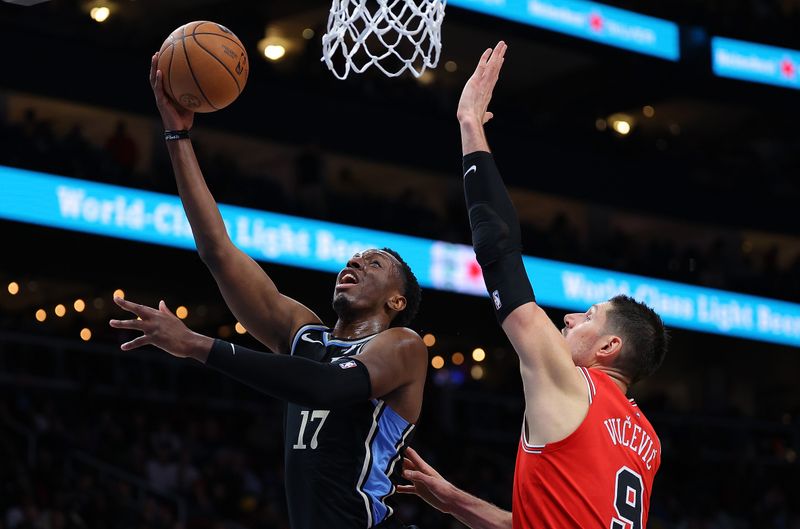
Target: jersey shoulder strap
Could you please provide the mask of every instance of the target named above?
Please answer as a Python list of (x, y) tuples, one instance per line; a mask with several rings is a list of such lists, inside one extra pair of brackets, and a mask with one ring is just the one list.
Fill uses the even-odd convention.
[(300, 327), (295, 334), (291, 342), (290, 355), (294, 355), (296, 349), (299, 341), (303, 341), (311, 343), (317, 343), (320, 345), (325, 346), (325, 341), (324, 336), (326, 332), (330, 331), (330, 328), (326, 326), (318, 324), (308, 324)]

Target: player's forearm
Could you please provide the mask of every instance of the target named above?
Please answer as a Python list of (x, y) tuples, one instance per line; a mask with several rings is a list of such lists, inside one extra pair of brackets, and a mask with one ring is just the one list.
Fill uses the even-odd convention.
[(464, 524), (473, 529), (510, 529), (512, 526), (512, 514), (490, 503), (480, 499), (459, 489), (454, 488), (453, 496), (448, 504), (450, 514)]
[(223, 220), (216, 203), (206, 183), (198, 163), (190, 139), (166, 141), (176, 180), (178, 190), (186, 214), (191, 226), (196, 245), (201, 257), (211, 256), (214, 251), (230, 242)]
[(493, 302), (497, 317), (501, 323), (514, 309), (535, 299), (523, 262), (520, 224), (515, 209), (492, 155), (484, 150), (464, 155), (463, 162), (465, 196), (472, 233), (472, 240), (477, 260), (482, 269), (484, 282)]
[(372, 391), (369, 373), (364, 365), (358, 360), (344, 358), (334, 363), (316, 362), (305, 358), (255, 351), (220, 340), (215, 340), (206, 359), (198, 359), (207, 365), (257, 390), (284, 401), (317, 408), (321, 407), (332, 408), (367, 401), (370, 397)]
[(483, 126), (478, 119), (472, 117), (462, 116), (458, 116), (459, 123), (461, 131), (462, 149), (462, 154), (465, 155), (478, 151), (482, 151), (489, 152), (490, 150)]

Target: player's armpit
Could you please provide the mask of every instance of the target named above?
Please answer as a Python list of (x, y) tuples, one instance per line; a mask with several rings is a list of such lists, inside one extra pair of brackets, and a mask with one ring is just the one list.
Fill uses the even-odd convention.
[(503, 328), (519, 357), (526, 404), (525, 416), (533, 434), (527, 441), (534, 444), (545, 444), (562, 439), (574, 431), (586, 415), (589, 405), (586, 382), (574, 364), (567, 342), (545, 312), (536, 303), (529, 303), (519, 307), (509, 315), (503, 323)]
[(568, 394), (580, 393), (585, 389), (585, 385), (576, 369), (569, 347), (565, 339), (542, 308), (535, 303), (531, 302), (518, 307), (507, 317), (502, 326), (513, 346), (520, 360), (520, 368), (524, 379), (535, 380), (538, 390), (544, 390), (548, 385), (559, 391)]
[(274, 283), (259, 264), (231, 243), (216, 250), (212, 256), (205, 256), (204, 260), (212, 274), (227, 305), (240, 323), (246, 328), (248, 332), (274, 352), (289, 353), (291, 338), (301, 325), (322, 322), (312, 311), (297, 301), (280, 293)]
[[(368, 343), (358, 357), (366, 366), (370, 374), (373, 398), (387, 398), (415, 384), (419, 385), (419, 395), (421, 400), (421, 391), (426, 377), (428, 356), (427, 349), (419, 336), (413, 331), (407, 328), (392, 328), (382, 332)], [(411, 402), (407, 414), (400, 409), (394, 410), (413, 423), (420, 403)]]
[(225, 224), (215, 200), (205, 182), (190, 141), (168, 142), (167, 146), (173, 165), (179, 194), (190, 225), (199, 255), (212, 273), (228, 306), (240, 322), (260, 341), (275, 352), (287, 352), (292, 334), (301, 324), (320, 320), (311, 311), (295, 301), (280, 294), (275, 286), (261, 267), (235, 245), (228, 235)]

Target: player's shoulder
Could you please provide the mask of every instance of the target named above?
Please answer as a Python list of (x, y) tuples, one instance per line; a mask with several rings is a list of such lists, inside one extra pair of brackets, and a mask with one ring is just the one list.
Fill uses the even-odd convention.
[(377, 334), (375, 338), (384, 341), (390, 341), (395, 344), (399, 348), (412, 348), (425, 347), (421, 337), (412, 329), (405, 327), (395, 327), (384, 330)]
[(383, 351), (390, 350), (395, 354), (403, 357), (408, 361), (416, 362), (418, 360), (426, 365), (428, 354), (427, 348), (419, 335), (414, 331), (405, 327), (396, 327), (387, 329), (377, 334), (374, 339), (370, 341), (369, 348), (376, 347)]

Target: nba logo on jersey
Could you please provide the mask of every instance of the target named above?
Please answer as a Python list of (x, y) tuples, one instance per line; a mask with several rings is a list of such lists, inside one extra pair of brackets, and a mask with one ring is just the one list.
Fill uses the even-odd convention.
[(341, 369), (347, 369), (352, 368), (357, 366), (356, 362), (352, 360), (349, 361), (341, 363), (338, 364)]
[(496, 310), (499, 310), (502, 306), (501, 300), (500, 299), (500, 295), (498, 290), (494, 290), (492, 293), (492, 297)]

